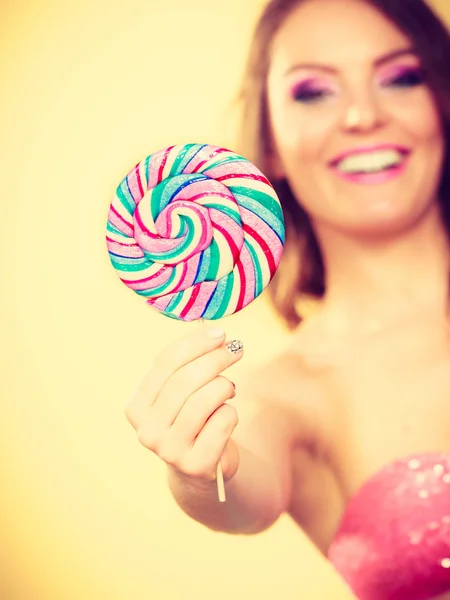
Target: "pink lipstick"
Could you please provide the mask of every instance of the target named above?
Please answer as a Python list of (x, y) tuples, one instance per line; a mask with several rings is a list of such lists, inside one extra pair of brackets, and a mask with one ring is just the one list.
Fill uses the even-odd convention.
[[(410, 151), (407, 147), (392, 144), (383, 144), (379, 145), (374, 145), (355, 148), (341, 153), (329, 163), (330, 168), (342, 179), (349, 182), (368, 185), (381, 184), (392, 180), (400, 176), (406, 168)], [(352, 156), (377, 152), (383, 151), (394, 151), (401, 155), (402, 159), (399, 163), (384, 167), (380, 166), (379, 170), (366, 170), (363, 166), (359, 171), (356, 167), (354, 170), (344, 170), (339, 168), (340, 164), (346, 159)]]

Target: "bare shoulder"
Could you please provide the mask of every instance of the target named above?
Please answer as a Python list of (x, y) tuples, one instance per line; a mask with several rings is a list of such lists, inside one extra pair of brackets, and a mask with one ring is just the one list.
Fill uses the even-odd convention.
[(237, 380), (237, 394), (233, 402), (238, 412), (239, 422), (233, 437), (237, 443), (264, 459), (273, 475), (274, 486), (279, 484), (284, 503), (284, 508), (322, 551), (326, 549), (342, 510), (342, 504), (329, 458), (332, 453), (334, 432), (336, 423), (334, 403), (327, 386), (327, 367), (306, 357), (298, 336), (281, 351), (265, 363), (257, 366)]
[(232, 403), (236, 408), (238, 415), (238, 424), (232, 436), (235, 442), (263, 460), (268, 467), (268, 475), (281, 495), (284, 511), (293, 514), (293, 507), (301, 505), (302, 527), (307, 521), (307, 507), (303, 497), (299, 498), (299, 489), (306, 489), (315, 477), (317, 461), (298, 462), (303, 457), (318, 457), (322, 454), (321, 441), (325, 436), (321, 431), (324, 411), (321, 407), (321, 402), (314, 391), (315, 387), (307, 371), (303, 368), (301, 358), (288, 347), (266, 363), (259, 366), (236, 380), (237, 394)]
[(234, 403), (239, 413), (239, 424), (235, 434), (243, 444), (249, 436), (270, 439), (269, 445), (275, 445), (293, 450), (300, 446), (314, 451), (319, 444), (326, 415), (323, 399), (314, 377), (302, 362), (301, 357), (289, 346), (263, 364), (258, 366), (239, 378), (237, 382), (237, 395)]

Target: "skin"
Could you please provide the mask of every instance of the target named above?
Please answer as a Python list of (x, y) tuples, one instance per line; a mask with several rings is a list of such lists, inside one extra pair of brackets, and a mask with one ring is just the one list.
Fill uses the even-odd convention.
[[(310, 216), (326, 262), (326, 295), (316, 311), (292, 335), (285, 352), (238, 386), (238, 395), (222, 372), (244, 356), (227, 352), (224, 332), (214, 338), (199, 330), (163, 351), (130, 400), (126, 412), (142, 443), (168, 463), (169, 486), (184, 512), (213, 529), (252, 534), (271, 525), (280, 514), (287, 511), (325, 555), (349, 499), (371, 475), (396, 458), (427, 451), (450, 451), (450, 415), (447, 408), (450, 385), (450, 344), (447, 310), (449, 260), (448, 241), (437, 210), (437, 192), (445, 147), (439, 117), (427, 84), (400, 87), (387, 83), (400, 68), (421, 68), (417, 56), (410, 54), (387, 58), (394, 51), (411, 49), (409, 40), (373, 8), (359, 0), (311, 0), (296, 7), (274, 38), (267, 86), (273, 141), (272, 164), (279, 176), (285, 177)], [(400, 176), (382, 184), (361, 185), (341, 179), (329, 166), (329, 161), (344, 151), (369, 144), (397, 143), (410, 149), (407, 166)], [(291, 93), (307, 80), (327, 93), (311, 103), (298, 102)], [(221, 459), (227, 486), (227, 503), (218, 504), (213, 474)], [(414, 255), (414, 269), (408, 267)]]

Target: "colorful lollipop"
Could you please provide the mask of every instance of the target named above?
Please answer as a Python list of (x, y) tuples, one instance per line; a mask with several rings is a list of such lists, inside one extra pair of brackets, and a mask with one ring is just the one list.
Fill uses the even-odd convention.
[(107, 227), (107, 245), (111, 261), (124, 284), (147, 299), (148, 303), (166, 315), (186, 321), (201, 319), (217, 319), (239, 311), (260, 295), (273, 277), (282, 256), (284, 240), (284, 220), (279, 200), (266, 177), (250, 162), (228, 150), (210, 145), (187, 144), (168, 148), (152, 154), (135, 166), (119, 185), (109, 211)]
[[(148, 303), (167, 316), (186, 321), (201, 319), (215, 320), (240, 311), (261, 294), (274, 275), (282, 256), (285, 232), (283, 214), (277, 195), (267, 178), (248, 160), (228, 150), (210, 145), (189, 144), (170, 147), (150, 155), (134, 167), (122, 181), (110, 206), (107, 225), (107, 246), (111, 262), (123, 283), (146, 299)], [(219, 464), (217, 480), (220, 500), (224, 500), (223, 478)]]

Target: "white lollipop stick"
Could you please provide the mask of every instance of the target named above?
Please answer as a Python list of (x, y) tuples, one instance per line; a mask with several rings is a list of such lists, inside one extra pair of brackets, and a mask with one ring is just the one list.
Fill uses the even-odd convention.
[[(224, 482), (222, 465), (220, 459), (217, 466), (216, 475), (216, 480), (217, 486), (218, 498), (220, 503), (226, 502), (226, 495)], [(199, 320), (201, 327), (204, 323), (204, 319), (200, 318)]]
[(224, 483), (222, 465), (220, 460), (217, 466), (216, 476), (218, 496), (219, 502), (223, 503), (226, 502), (226, 495)]

